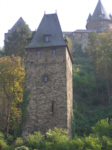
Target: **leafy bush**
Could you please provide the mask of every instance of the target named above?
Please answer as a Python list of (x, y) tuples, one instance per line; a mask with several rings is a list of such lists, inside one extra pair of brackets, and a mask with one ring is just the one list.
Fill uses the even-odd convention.
[(32, 136), (31, 134), (26, 138), (25, 145), (29, 147), (30, 148), (34, 149), (38, 148), (42, 148), (45, 147), (44, 136), (39, 132), (34, 132), (34, 133)]
[(5, 141), (4, 139), (0, 139), (0, 149), (3, 150), (8, 150), (8, 146)]
[(29, 148), (25, 146), (23, 146), (15, 148), (15, 150), (29, 150)]
[(107, 136), (112, 138), (112, 125), (111, 120), (109, 121), (108, 117), (107, 119), (103, 119), (97, 122), (95, 126), (93, 127), (92, 128), (92, 132), (97, 135), (100, 136)]
[(18, 137), (15, 141), (15, 145), (16, 147), (19, 146), (23, 145), (23, 141), (21, 137)]
[(107, 136), (103, 136), (102, 139), (102, 146), (103, 148), (101, 149), (106, 150), (112, 150), (112, 138), (106, 137)]
[(14, 136), (10, 135), (9, 133), (7, 136), (7, 142), (9, 145), (13, 143), (14, 139)]
[(68, 150), (69, 137), (68, 136), (66, 130), (62, 130), (62, 129), (55, 128), (54, 132), (53, 130), (49, 130), (46, 134), (46, 140), (51, 143), (52, 143), (51, 146), (51, 150), (53, 149), (54, 150)]
[(2, 139), (3, 140), (4, 139), (4, 135), (1, 131), (0, 134), (0, 141)]
[(80, 138), (76, 136), (74, 139), (69, 141), (69, 149), (72, 150), (83, 150), (84, 145), (84, 141), (82, 139), (84, 138)]
[(84, 138), (84, 144), (85, 142), (83, 149), (94, 150), (101, 150), (102, 146), (101, 142), (100, 141), (99, 137), (92, 135), (89, 136)]

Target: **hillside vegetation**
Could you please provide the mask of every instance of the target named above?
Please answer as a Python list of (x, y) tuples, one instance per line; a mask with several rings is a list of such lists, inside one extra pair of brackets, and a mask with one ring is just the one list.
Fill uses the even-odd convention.
[[(75, 50), (72, 54), (74, 64), (73, 65), (73, 88), (74, 104), (72, 122), (73, 139), (70, 139), (65, 131), (55, 128), (54, 132), (50, 130), (44, 135), (39, 132), (34, 132), (34, 134), (27, 137), (25, 141), (20, 138), (22, 129), (23, 126), (27, 117), (28, 92), (23, 93), (24, 89), (24, 76), (25, 78), (24, 70), (21, 66), (21, 59), (19, 56), (23, 55), (25, 59), (25, 47), (22, 48), (23, 52), (19, 53), (19, 48), (14, 55), (12, 55), (14, 50), (9, 49), (10, 53), (8, 57), (8, 48), (14, 47), (14, 45), (11, 45), (13, 39), (16, 38), (16, 32), (18, 36), (24, 30), (20, 31), (15, 31), (14, 38), (12, 37), (0, 53), (0, 117), (0, 149), (5, 150), (55, 150), (112, 150), (112, 72), (111, 68), (112, 64), (112, 32), (110, 31), (103, 33), (98, 34), (94, 33), (90, 33), (89, 38), (89, 43), (85, 53), (83, 52), (80, 44), (76, 44), (72, 43)], [(26, 34), (25, 38), (30, 36)], [(21, 41), (20, 39), (18, 45), (20, 45)]]

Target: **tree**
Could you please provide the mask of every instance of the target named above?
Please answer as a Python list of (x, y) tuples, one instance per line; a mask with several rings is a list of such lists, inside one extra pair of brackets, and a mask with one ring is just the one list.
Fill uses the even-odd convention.
[(112, 31), (108, 31), (105, 33), (98, 33), (100, 34), (92, 33), (90, 34), (89, 37), (88, 51), (90, 56), (90, 58), (92, 61), (94, 65), (94, 69), (96, 77), (96, 81), (97, 83), (102, 80), (103, 80), (105, 87), (105, 88), (102, 88), (104, 89), (106, 88), (107, 89), (102, 93), (107, 93), (108, 97), (108, 100), (105, 101), (108, 103), (110, 103), (111, 95), (112, 87), (111, 89), (112, 83), (112, 73), (111, 69), (112, 63)]
[(70, 51), (71, 53), (72, 49), (72, 43), (69, 37), (67, 36), (66, 35), (67, 44)]
[(21, 67), (21, 61), (20, 57), (16, 57), (12, 56), (13, 57), (4, 57), (0, 58), (0, 129), (8, 133), (9, 133), (9, 130), (15, 133), (17, 129), (21, 119), (21, 104), (23, 99), (24, 81), (25, 73), (24, 68)]
[(0, 48), (0, 57), (3, 57), (5, 53), (4, 47), (2, 48)]
[(13, 53), (15, 56), (19, 56), (23, 58), (24, 58), (26, 53), (25, 48), (26, 48), (28, 44), (28, 40), (27, 40), (30, 36), (31, 38), (31, 32), (28, 27), (27, 25), (23, 25), (21, 30), (18, 29), (18, 28), (13, 32), (11, 36), (8, 37), (8, 41), (5, 41), (5, 55), (7, 56), (11, 56)]

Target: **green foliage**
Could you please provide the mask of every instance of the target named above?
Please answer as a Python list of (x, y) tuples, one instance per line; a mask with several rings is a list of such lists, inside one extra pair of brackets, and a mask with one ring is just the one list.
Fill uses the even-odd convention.
[(103, 119), (97, 122), (95, 126), (93, 127), (92, 128), (92, 132), (97, 135), (100, 136), (107, 136), (111, 138), (112, 138), (112, 120), (107, 118), (108, 119)]
[[(89, 134), (89, 136), (84, 135), (86, 136), (80, 137), (76, 136), (72, 139), (69, 138), (66, 131), (61, 129), (55, 128), (55, 130), (50, 130), (44, 135), (43, 135), (39, 132), (34, 132), (34, 134), (27, 137), (25, 141), (21, 141), (23, 140), (21, 138), (17, 138), (15, 141), (15, 144), (8, 146), (5, 141), (4, 138), (5, 137), (1, 134), (3, 138), (4, 139), (0, 139), (0, 145), (2, 150), (111, 150), (112, 148), (112, 137), (111, 139), (112, 132), (111, 134), (112, 128), (112, 124), (111, 119), (104, 119), (102, 120), (97, 122), (95, 126), (93, 127), (92, 128), (93, 133)], [(100, 127), (102, 129), (99, 131)]]
[(4, 47), (2, 48), (0, 48), (0, 57), (6, 56), (5, 55), (5, 51)]
[(23, 141), (21, 137), (18, 137), (15, 141), (15, 146), (18, 147), (22, 145), (23, 145)]
[[(74, 101), (74, 123), (71, 123), (75, 126), (72, 126), (74, 133), (73, 131), (73, 136), (76, 135), (82, 136), (85, 134), (89, 135), (91, 131), (91, 127), (95, 125), (98, 120), (104, 119), (108, 117), (111, 118), (112, 116), (112, 105), (108, 106), (104, 106), (105, 102), (105, 92), (104, 92), (106, 88), (105, 87), (104, 80), (100, 78), (97, 77), (94, 70), (94, 64), (88, 57), (88, 53), (84, 53), (81, 48), (81, 45), (79, 44), (74, 44), (75, 52), (72, 53), (74, 63), (73, 66), (73, 81)], [(92, 44), (91, 48), (96, 45), (95, 41), (93, 42), (93, 38), (95, 40), (96, 34), (94, 32), (94, 35), (91, 35)], [(95, 56), (94, 59), (92, 60), (95, 60)]]
[(8, 146), (5, 140), (5, 138), (4, 134), (0, 132), (0, 149), (3, 150), (7, 150), (8, 148)]
[(72, 44), (71, 40), (67, 35), (66, 37), (67, 43), (70, 53), (72, 50)]
[(110, 99), (112, 95), (111, 96), (112, 90), (112, 73), (111, 69), (112, 63), (112, 31), (108, 31), (105, 33), (98, 33), (100, 34), (94, 33), (90, 33), (89, 38), (88, 50), (90, 57), (90, 58), (93, 63), (95, 75), (96, 82), (99, 82), (99, 79), (103, 81), (103, 91), (99, 91), (99, 89), (97, 86), (98, 92), (98, 94), (106, 93), (105, 94), (103, 97), (105, 96), (105, 103), (107, 104), (111, 103), (110, 100), (112, 99)]
[(112, 150), (112, 138), (111, 138), (104, 136), (102, 138), (102, 148), (103, 146), (102, 150)]
[(26, 53), (26, 50), (25, 49), (28, 44), (27, 38), (31, 37), (31, 33), (27, 25), (23, 25), (21, 30), (18, 29), (18, 28), (13, 32), (11, 36), (8, 37), (8, 41), (5, 41), (5, 55), (7, 56), (11, 56), (13, 54), (16, 56), (25, 57)]
[(29, 150), (29, 148), (25, 146), (23, 146), (15, 148), (15, 150)]
[(44, 140), (44, 136), (39, 132), (34, 132), (34, 133), (32, 136), (31, 134), (26, 138), (25, 145), (33, 149), (40, 148), (41, 149), (45, 147), (45, 142), (42, 140)]
[(4, 139), (5, 138), (3, 133), (1, 131), (0, 133), (0, 139)]
[(9, 133), (7, 136), (7, 142), (9, 145), (13, 143), (14, 139), (14, 136), (10, 135)]
[(46, 137), (47, 141), (51, 143), (51, 147), (50, 150), (54, 149), (55, 150), (67, 150), (68, 148), (69, 137), (67, 136), (67, 132), (66, 131), (61, 129), (55, 128), (55, 130), (54, 131), (50, 130), (46, 133)]
[(29, 93), (30, 91), (24, 89), (23, 98), (23, 100), (21, 106), (22, 116), (21, 117), (21, 121), (19, 125), (18, 134), (18, 136), (21, 136), (23, 128), (26, 122), (28, 115), (27, 107), (29, 102), (29, 97), (28, 99)]

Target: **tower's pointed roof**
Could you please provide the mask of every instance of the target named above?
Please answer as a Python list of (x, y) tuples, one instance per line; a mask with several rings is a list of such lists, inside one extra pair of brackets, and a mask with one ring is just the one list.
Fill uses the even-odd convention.
[(96, 7), (94, 12), (92, 16), (92, 20), (97, 19), (101, 19), (99, 18), (103, 19), (101, 18), (106, 19), (110, 19), (110, 18), (102, 4), (101, 0), (99, 0)]
[[(58, 18), (57, 14), (56, 13), (54, 14), (44, 14), (44, 15), (40, 24), (31, 42), (28, 46), (27, 48), (35, 48), (42, 47), (57, 46), (67, 46), (67, 42), (64, 40), (60, 24)], [(49, 42), (45, 42), (44, 39), (44, 38), (46, 35), (50, 35), (50, 40)]]
[[(8, 32), (11, 33), (15, 31), (17, 29), (15, 28), (21, 29), (24, 24), (26, 24), (22, 17), (21, 16), (18, 20)], [(31, 31), (30, 28), (29, 30)]]
[(87, 21), (90, 21), (91, 19), (91, 14), (89, 14)]

